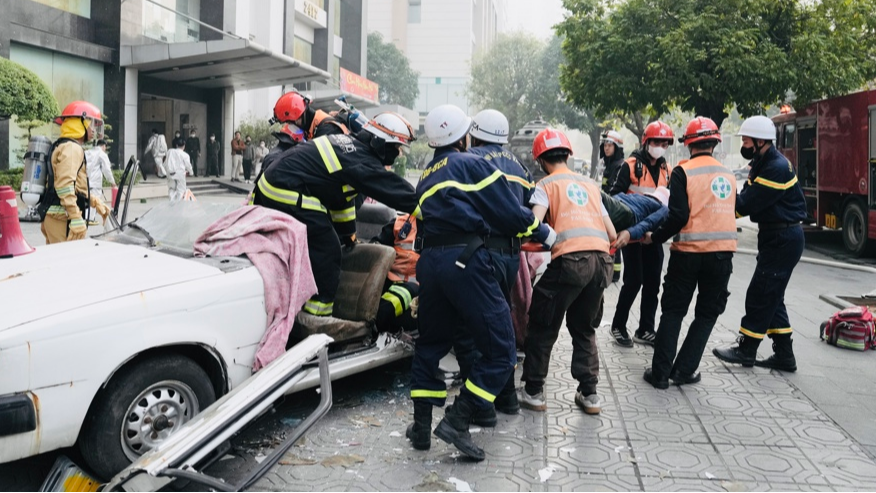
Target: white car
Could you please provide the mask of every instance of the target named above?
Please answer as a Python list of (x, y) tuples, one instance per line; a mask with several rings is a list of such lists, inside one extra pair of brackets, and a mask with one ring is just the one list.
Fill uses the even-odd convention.
[[(88, 466), (106, 480), (162, 441), (200, 411), (251, 376), (255, 352), (266, 326), (262, 278), (256, 268), (244, 257), (193, 258), (191, 246), (201, 230), (236, 206), (184, 202), (156, 207), (120, 231), (92, 239), (40, 247), (33, 253), (0, 261), (0, 409), (0, 463), (78, 444)], [(378, 245), (359, 245), (345, 258), (336, 308), (348, 297), (361, 301), (344, 318), (322, 326), (297, 326), (289, 340), (300, 340), (312, 333), (325, 332), (334, 338), (330, 367), (333, 380), (412, 355), (411, 346), (397, 337), (376, 333), (373, 324), (382, 285), (395, 253), (391, 248)], [(318, 385), (319, 373), (315, 370), (290, 392)], [(113, 275), (96, 277), (90, 269), (96, 262)], [(352, 269), (359, 274), (346, 275)]]

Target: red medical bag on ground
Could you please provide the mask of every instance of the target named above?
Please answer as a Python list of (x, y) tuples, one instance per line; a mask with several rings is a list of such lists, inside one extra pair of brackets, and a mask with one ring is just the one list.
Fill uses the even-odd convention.
[(876, 328), (873, 315), (867, 307), (857, 306), (847, 308), (836, 313), (826, 322), (821, 325), (821, 339), (835, 346), (862, 351), (869, 349), (876, 349)]

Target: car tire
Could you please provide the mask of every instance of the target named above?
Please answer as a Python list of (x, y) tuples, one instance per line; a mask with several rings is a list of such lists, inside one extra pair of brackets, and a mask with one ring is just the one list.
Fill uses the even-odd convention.
[[(122, 368), (96, 396), (85, 419), (79, 439), (79, 447), (88, 466), (102, 479), (108, 480), (185, 423), (216, 400), (216, 394), (209, 376), (199, 365), (190, 359), (176, 354), (168, 354), (142, 359)], [(140, 433), (144, 426), (149, 428), (149, 433)]]
[(873, 242), (868, 239), (868, 216), (865, 208), (862, 202), (858, 200), (852, 200), (846, 207), (843, 213), (842, 235), (845, 246), (852, 254), (858, 257), (866, 255), (871, 251)]

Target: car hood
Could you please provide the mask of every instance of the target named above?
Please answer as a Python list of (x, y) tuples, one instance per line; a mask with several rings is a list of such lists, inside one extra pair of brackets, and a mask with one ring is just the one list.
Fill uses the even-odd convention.
[(89, 239), (39, 247), (34, 253), (0, 260), (0, 296), (3, 306), (0, 316), (0, 332), (26, 323), (111, 299), (166, 286), (222, 274), (221, 270), (202, 263), (139, 247)]

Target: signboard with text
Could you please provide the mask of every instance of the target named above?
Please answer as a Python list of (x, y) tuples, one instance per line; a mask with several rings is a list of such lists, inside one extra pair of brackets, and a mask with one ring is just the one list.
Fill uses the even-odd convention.
[(379, 103), (378, 84), (343, 68), (340, 68), (340, 90), (345, 93), (362, 97), (376, 103)]

